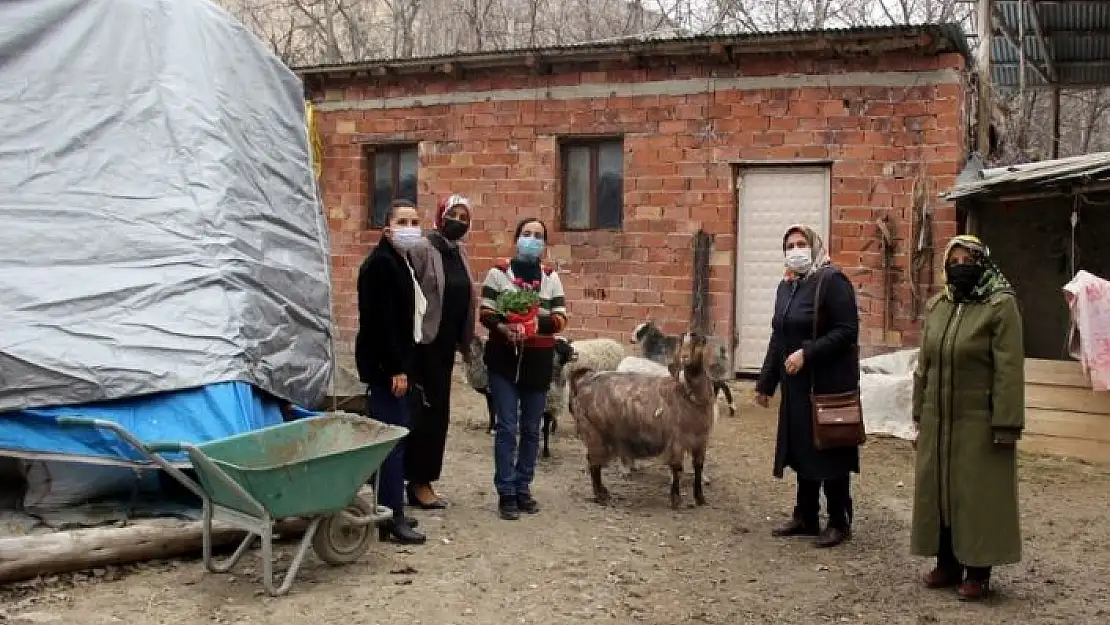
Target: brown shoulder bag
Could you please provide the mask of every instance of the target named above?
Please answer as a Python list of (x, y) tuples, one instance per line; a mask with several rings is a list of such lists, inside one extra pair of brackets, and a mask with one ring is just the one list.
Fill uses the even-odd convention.
[[(814, 370), (811, 375), (811, 393), (814, 446), (819, 450), (859, 446), (866, 442), (866, 437), (859, 389), (842, 393), (816, 394), (814, 384), (816, 377)], [(814, 298), (813, 341), (817, 340), (824, 282), (830, 273), (838, 270), (832, 267), (818, 272)], [(858, 343), (852, 346), (858, 361)]]

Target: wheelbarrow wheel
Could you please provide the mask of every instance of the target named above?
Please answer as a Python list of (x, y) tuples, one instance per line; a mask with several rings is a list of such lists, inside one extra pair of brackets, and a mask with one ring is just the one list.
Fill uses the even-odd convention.
[[(337, 514), (322, 520), (312, 541), (313, 550), (323, 562), (333, 565), (345, 565), (356, 561), (368, 550), (373, 538), (373, 533), (376, 529), (376, 524), (360, 525), (350, 523), (344, 519), (342, 514)], [(353, 516), (360, 517), (374, 515), (375, 506), (362, 497), (357, 495), (346, 508), (346, 512)]]

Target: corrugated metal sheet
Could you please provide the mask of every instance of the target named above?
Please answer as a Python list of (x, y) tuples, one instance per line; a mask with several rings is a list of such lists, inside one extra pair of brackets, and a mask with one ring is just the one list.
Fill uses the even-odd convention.
[(832, 40), (845, 40), (856, 38), (877, 40), (888, 37), (927, 35), (940, 42), (943, 47), (966, 55), (970, 53), (966, 39), (966, 34), (959, 24), (919, 24), (905, 25), (782, 31), (759, 33), (721, 33), (684, 37), (664, 36), (654, 33), (543, 48), (522, 48), (480, 53), (462, 53), (403, 59), (376, 59), (359, 62), (294, 67), (294, 71), (303, 74), (323, 73), (363, 68), (378, 65), (421, 63), (427, 64), (476, 61), (498, 56), (503, 57), (532, 54), (544, 57), (557, 57), (568, 52), (598, 51), (617, 51), (659, 44), (708, 43), (737, 44), (780, 43), (798, 39), (825, 38)]
[[(1038, 44), (1034, 27), (1034, 9), (1039, 17), (1042, 30), (1047, 40), (1051, 58), (1055, 61), (1058, 73), (1058, 85), (1091, 85), (1110, 84), (1110, 1), (1068, 0), (1049, 2), (1037, 2), (1025, 0), (1024, 48), (1026, 63), (1034, 62), (1044, 67), (1045, 55)], [(1001, 33), (995, 33), (991, 42), (991, 51), (994, 64), (993, 73), (995, 84), (1003, 86), (1016, 86), (1020, 84), (1019, 53)], [(1019, 32), (1022, 4), (1017, 0), (994, 0), (1001, 22), (1016, 36)], [(1047, 84), (1035, 71), (1027, 69), (1026, 86), (1043, 86)]]
[(961, 174), (960, 182), (944, 196), (950, 200), (980, 198), (1012, 193), (1042, 190), (1061, 185), (1090, 184), (1094, 182), (1110, 180), (1110, 152), (1102, 152), (1060, 159), (1042, 161), (998, 168), (980, 170), (974, 180), (966, 180), (973, 176)]

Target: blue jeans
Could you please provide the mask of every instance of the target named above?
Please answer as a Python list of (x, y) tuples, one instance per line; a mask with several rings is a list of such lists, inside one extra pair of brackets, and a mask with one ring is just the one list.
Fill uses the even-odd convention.
[[(542, 416), (546, 401), (545, 391), (521, 390), (511, 381), (490, 371), (489, 386), (496, 411), (497, 419), (494, 447), (495, 470), (494, 483), (499, 496), (529, 495), (538, 456)], [(519, 448), (517, 443), (519, 430)]]
[[(404, 507), (404, 450), (405, 440), (403, 439), (396, 444), (379, 469), (377, 497), (378, 503), (391, 509), (395, 517), (403, 517)], [(409, 427), (409, 410), (407, 398), (394, 396), (390, 388), (373, 385), (368, 390), (368, 406), (372, 418), (386, 424)]]

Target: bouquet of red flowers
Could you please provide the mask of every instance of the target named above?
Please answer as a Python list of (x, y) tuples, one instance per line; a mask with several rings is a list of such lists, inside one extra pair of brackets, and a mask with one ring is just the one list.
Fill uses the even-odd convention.
[(520, 325), (526, 338), (534, 337), (538, 328), (537, 320), (540, 303), (538, 291), (541, 284), (540, 280), (528, 282), (516, 277), (512, 282), (516, 289), (503, 291), (496, 300), (497, 309), (506, 319), (508, 323)]

